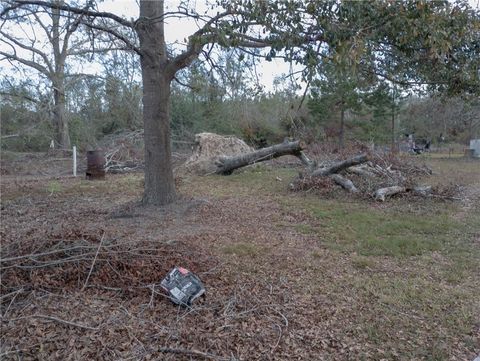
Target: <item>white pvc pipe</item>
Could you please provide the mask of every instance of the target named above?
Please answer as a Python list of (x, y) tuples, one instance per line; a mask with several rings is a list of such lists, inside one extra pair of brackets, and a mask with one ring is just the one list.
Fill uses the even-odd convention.
[(73, 176), (76, 177), (77, 175), (77, 161), (76, 146), (73, 146)]

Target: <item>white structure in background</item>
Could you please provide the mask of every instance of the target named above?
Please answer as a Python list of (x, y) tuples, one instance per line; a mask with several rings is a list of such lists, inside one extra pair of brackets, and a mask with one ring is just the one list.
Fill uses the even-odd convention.
[(77, 175), (77, 159), (76, 146), (73, 146), (73, 176), (76, 177)]
[(473, 157), (477, 157), (480, 158), (480, 139), (474, 139), (470, 140), (470, 149), (473, 150)]

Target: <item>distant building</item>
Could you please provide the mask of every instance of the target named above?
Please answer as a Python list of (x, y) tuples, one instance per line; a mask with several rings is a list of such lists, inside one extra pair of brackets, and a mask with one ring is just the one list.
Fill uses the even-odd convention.
[(480, 139), (474, 139), (470, 140), (470, 149), (473, 150), (473, 157), (477, 157), (480, 158)]

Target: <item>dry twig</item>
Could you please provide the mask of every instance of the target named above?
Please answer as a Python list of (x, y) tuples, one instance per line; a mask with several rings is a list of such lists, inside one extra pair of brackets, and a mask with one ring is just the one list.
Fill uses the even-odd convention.
[(193, 349), (183, 349), (175, 348), (163, 347), (158, 349), (159, 352), (166, 353), (181, 354), (186, 355), (203, 358), (206, 359), (219, 360), (223, 360), (227, 361), (232, 360), (231, 358), (227, 358), (225, 357), (207, 353)]
[(81, 290), (82, 292), (86, 287), (87, 285), (97, 258), (99, 252), (103, 242), (105, 234), (105, 231), (102, 236), (97, 250), (91, 266), (90, 270), (86, 279), (84, 285)]
[(35, 318), (48, 320), (60, 323), (69, 326), (81, 328), (94, 331), (98, 331), (100, 329), (97, 327), (93, 327), (81, 324), (76, 323), (51, 316), (45, 315), (40, 315), (32, 315), (13, 319), (9, 319), (1, 320), (5, 322), (10, 322), (22, 320), (30, 318)]

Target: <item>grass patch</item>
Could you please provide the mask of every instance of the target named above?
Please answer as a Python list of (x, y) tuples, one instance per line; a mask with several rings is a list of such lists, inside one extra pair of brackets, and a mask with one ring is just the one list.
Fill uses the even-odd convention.
[(264, 249), (261, 248), (253, 244), (247, 243), (234, 243), (236, 244), (231, 244), (227, 245), (222, 248), (222, 252), (229, 255), (235, 255), (241, 257), (251, 257), (255, 256), (264, 252)]
[(57, 180), (53, 180), (49, 182), (48, 183), (46, 189), (47, 193), (51, 196), (58, 193), (62, 192), (63, 188), (59, 181), (55, 181)]
[(352, 259), (352, 265), (356, 268), (361, 270), (365, 269), (372, 268), (375, 266), (375, 262), (372, 258), (363, 256), (354, 256)]
[(341, 251), (356, 251), (359, 255), (393, 256), (398, 257), (419, 255), (426, 251), (440, 250), (449, 239), (449, 233), (458, 225), (450, 219), (447, 212), (443, 212), (422, 217), (408, 212), (401, 212), (384, 209), (376, 209), (366, 204), (336, 203), (328, 201), (315, 204), (308, 207), (313, 216), (321, 220), (325, 227), (324, 233), (320, 234), (326, 244), (332, 248)]
[(247, 168), (241, 171), (235, 172), (232, 175), (226, 176), (213, 175), (204, 177), (187, 177), (185, 184), (182, 188), (183, 192), (194, 193), (197, 197), (200, 193), (215, 197), (242, 196), (269, 195), (288, 195), (287, 185), (296, 174), (295, 170), (283, 168), (275, 169), (270, 169), (260, 164), (259, 166), (251, 168)]
[(307, 224), (297, 224), (292, 227), (299, 233), (308, 235), (312, 234), (316, 234), (317, 232), (317, 230), (313, 227)]

